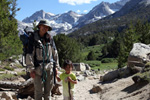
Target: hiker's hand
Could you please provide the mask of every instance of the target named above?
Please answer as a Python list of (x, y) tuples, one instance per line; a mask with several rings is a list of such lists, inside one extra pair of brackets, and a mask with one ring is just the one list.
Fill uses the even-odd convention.
[(71, 77), (67, 77), (68, 81), (72, 82), (70, 81), (72, 81)]
[(67, 77), (68, 81), (74, 84), (77, 84), (77, 80), (72, 80), (71, 77)]
[(35, 71), (34, 70), (30, 72), (30, 76), (31, 78), (35, 78)]
[(56, 77), (58, 74), (58, 69), (56, 67)]

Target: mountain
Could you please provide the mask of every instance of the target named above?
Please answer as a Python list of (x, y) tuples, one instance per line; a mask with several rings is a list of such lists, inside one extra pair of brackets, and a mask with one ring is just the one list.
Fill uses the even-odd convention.
[(51, 13), (47, 13), (42, 10), (35, 12), (33, 15), (22, 20), (22, 22), (29, 23), (31, 23), (35, 21), (33, 20), (40, 21), (42, 19), (50, 19), (50, 20), (54, 18), (55, 16), (55, 15)]
[(131, 1), (129, 0), (121, 0), (114, 3), (110, 4), (109, 5), (110, 9), (114, 10), (112, 11), (117, 11), (121, 9), (128, 1)]
[(125, 3), (129, 1), (130, 0), (122, 0), (120, 1), (119, 1), (115, 3), (109, 4), (111, 3), (106, 2), (102, 2), (98, 5), (93, 8), (90, 12), (83, 16), (78, 20), (78, 24), (79, 23), (76, 27), (80, 28), (81, 27), (87, 24), (92, 23), (100, 19), (112, 14), (117, 11), (118, 11), (123, 7)]
[(114, 13), (116, 11), (111, 10), (108, 5), (110, 4), (106, 2), (103, 2), (93, 8), (90, 12), (83, 16), (78, 20), (78, 23), (80, 23), (82, 24), (80, 25), (81, 24), (77, 25), (81, 27), (82, 26), (86, 24), (94, 22), (102, 18)]
[(126, 29), (126, 26), (132, 22), (132, 23), (136, 23), (138, 21), (136, 20), (141, 20), (143, 22), (150, 21), (150, 0), (131, 0), (125, 4), (120, 10), (115, 12), (115, 13), (110, 15), (95, 22), (84, 26), (84, 27), (70, 34), (70, 36), (76, 36), (74, 37), (80, 36), (88, 34), (86, 33), (91, 34), (98, 33), (106, 31), (110, 31), (112, 32), (113, 30), (122, 31), (125, 27)]
[(135, 1), (131, 0), (129, 3), (128, 1), (126, 5), (122, 7), (122, 9), (111, 16), (107, 18), (112, 18), (119, 17), (123, 16), (131, 12), (132, 12), (132, 8), (135, 12), (136, 11), (140, 8), (137, 8), (139, 4), (140, 1), (141, 3), (141, 0), (137, 0)]
[[(25, 18), (22, 22), (18, 21), (18, 29), (22, 29), (20, 27), (24, 28), (25, 26), (23, 25), (32, 26), (31, 22), (32, 23), (33, 23), (35, 19), (37, 23), (38, 22), (42, 19), (46, 19), (50, 21), (50, 25), (52, 26), (53, 30), (55, 33), (64, 32), (72, 28), (72, 26), (74, 26), (79, 18), (82, 16), (84, 16), (79, 14), (78, 14), (72, 11), (66, 12), (68, 13), (58, 14), (56, 15), (51, 13), (47, 13), (42, 10), (35, 12), (34, 14), (29, 17)], [(27, 24), (22, 24), (22, 23), (26, 23)], [(28, 24), (30, 25), (27, 25)]]
[(42, 10), (36, 12), (29, 17), (26, 18), (21, 21), (23, 22), (18, 21), (18, 29), (22, 31), (23, 31), (23, 27), (24, 28), (27, 26), (32, 26), (32, 23), (36, 20), (37, 24), (41, 19), (46, 19), (50, 21), (50, 25), (52, 26), (53, 30), (52, 30), (55, 34), (62, 33), (66, 33), (66, 34), (78, 29), (83, 26), (87, 24), (92, 23), (102, 18), (112, 14), (117, 11), (121, 9), (124, 4), (130, 0), (122, 0), (115, 3), (109, 4), (111, 3), (106, 2), (102, 2), (98, 5), (93, 8), (90, 12), (84, 15), (82, 14), (78, 14), (72, 11), (69, 11), (65, 13), (61, 14), (57, 14), (57, 15), (50, 13), (45, 12)]

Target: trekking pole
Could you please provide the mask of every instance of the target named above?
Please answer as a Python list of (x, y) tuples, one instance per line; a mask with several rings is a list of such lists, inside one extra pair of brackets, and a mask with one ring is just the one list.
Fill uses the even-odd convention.
[(27, 71), (26, 58), (26, 53), (23, 53), (22, 56), (22, 66), (26, 68), (26, 76), (28, 72)]
[(68, 82), (68, 88), (69, 96), (69, 100), (71, 100), (71, 90), (70, 92), (71, 88), (71, 85), (69, 81)]
[(53, 66), (54, 78), (54, 84), (56, 84), (56, 64), (54, 60), (53, 62)]

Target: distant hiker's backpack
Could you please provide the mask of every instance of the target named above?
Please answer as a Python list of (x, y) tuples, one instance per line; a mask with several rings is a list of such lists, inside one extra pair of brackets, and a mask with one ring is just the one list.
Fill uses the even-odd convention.
[(20, 39), (22, 42), (23, 46), (23, 50), (22, 63), (23, 66), (26, 66), (26, 61), (25, 60), (27, 52), (28, 44), (30, 35), (34, 33), (34, 31), (32, 27), (26, 27), (24, 30), (24, 34), (20, 35)]

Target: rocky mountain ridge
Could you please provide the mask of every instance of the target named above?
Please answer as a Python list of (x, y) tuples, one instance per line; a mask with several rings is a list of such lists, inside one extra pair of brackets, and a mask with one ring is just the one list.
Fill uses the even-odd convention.
[(82, 35), (83, 36), (88, 33), (89, 34), (97, 33), (107, 31), (117, 31), (121, 32), (123, 29), (127, 27), (127, 25), (131, 24), (132, 21), (133, 25), (135, 23), (139, 20), (143, 23), (149, 21), (150, 19), (149, 15), (150, 13), (149, 14), (150, 6), (150, 0), (131, 0), (125, 4), (121, 9), (113, 14), (107, 16), (93, 23), (86, 25), (82, 28), (78, 29), (80, 30), (75, 31), (70, 34), (69, 35), (73, 37), (77, 37)]
[(51, 25), (53, 29), (53, 32), (57, 34), (58, 33), (69, 33), (68, 29), (69, 30), (75, 30), (72, 28), (78, 29), (82, 26), (86, 25), (87, 24), (92, 23), (102, 18), (114, 13), (115, 12), (121, 9), (125, 3), (129, 1), (130, 0), (121, 0), (119, 1), (111, 4), (107, 2), (102, 2), (98, 5), (93, 8), (90, 12), (84, 15), (78, 14), (72, 11), (66, 12), (68, 13), (59, 14), (55, 15), (55, 14), (45, 12), (42, 10), (36, 12), (32, 15), (31, 16), (26, 18), (21, 21), (18, 21), (18, 30), (23, 31), (23, 28), (28, 25), (28, 26), (32, 26), (32, 23), (36, 20), (38, 23), (40, 20), (41, 19), (47, 19), (49, 20)]

